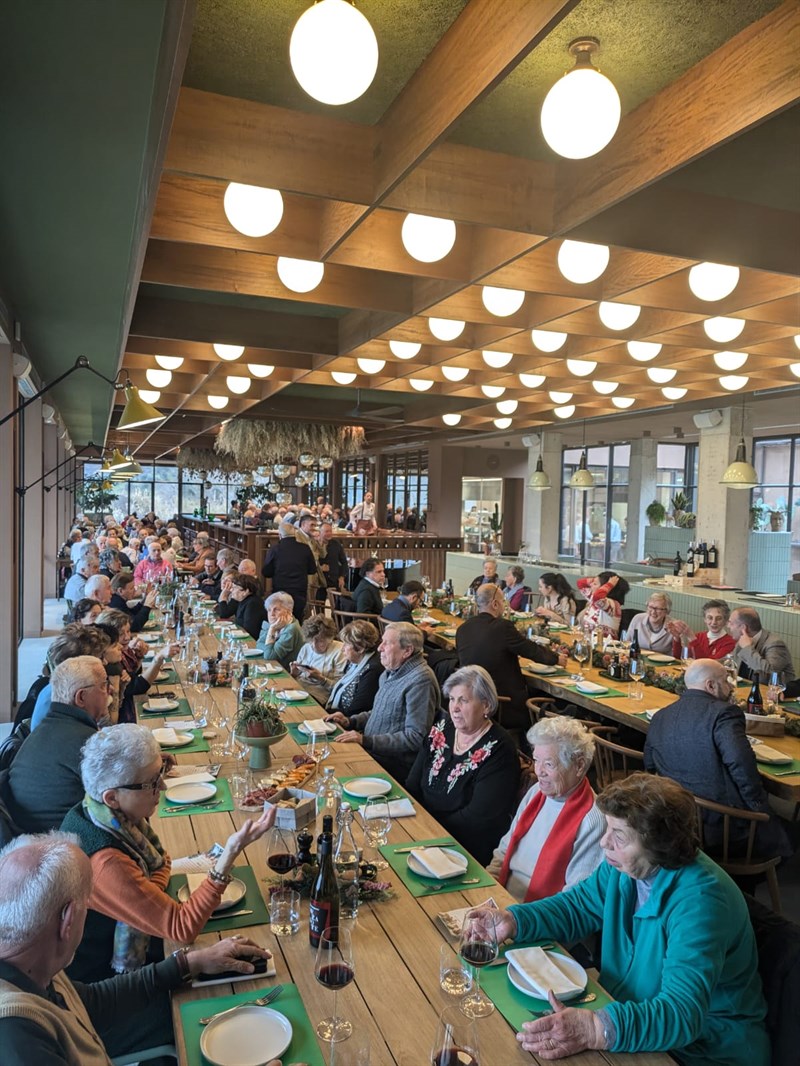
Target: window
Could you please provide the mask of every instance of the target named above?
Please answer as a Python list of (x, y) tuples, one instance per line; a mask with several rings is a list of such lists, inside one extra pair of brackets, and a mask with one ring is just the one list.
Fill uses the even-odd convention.
[(582, 449), (565, 449), (563, 454), (559, 553), (602, 567), (611, 565), (621, 558), (625, 547), (627, 523), (630, 456), (630, 445), (625, 443), (587, 449), (587, 466), (593, 476), (595, 486), (587, 491), (572, 489), (568, 483), (579, 465)]
[(405, 453), (389, 454), (386, 459), (387, 493), (387, 506), (393, 514), (400, 509), (404, 517), (410, 508), (415, 508), (418, 515), (422, 516), (423, 512), (427, 510), (428, 498), (428, 456), (427, 449)]
[(343, 460), (340, 464), (340, 474), (339, 495), (343, 510), (347, 513), (359, 502), (363, 500), (365, 492), (372, 490), (372, 478), (369, 461), (365, 456)]
[(465, 551), (478, 553), (482, 551), (482, 545), (489, 537), (492, 532), (490, 522), (494, 514), (495, 503), (502, 512), (502, 478), (462, 478), (462, 534)]
[(800, 434), (788, 437), (755, 439), (753, 447), (753, 461), (761, 485), (752, 492), (752, 506), (763, 504), (767, 507), (762, 519), (765, 528), (782, 530), (791, 532), (791, 557), (789, 575), (800, 571)]
[(695, 511), (698, 461), (698, 448), (697, 444), (658, 443), (657, 451), (656, 499), (663, 505), (668, 513), (672, 511), (671, 500), (675, 494), (682, 491), (690, 499), (685, 511)]

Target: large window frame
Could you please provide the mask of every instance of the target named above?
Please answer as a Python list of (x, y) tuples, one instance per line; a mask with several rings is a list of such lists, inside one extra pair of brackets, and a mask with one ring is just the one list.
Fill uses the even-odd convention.
[[(697, 486), (699, 455), (699, 444), (691, 442), (673, 441), (668, 442), (659, 442), (657, 446), (657, 467), (656, 498), (670, 513), (672, 497), (682, 491), (689, 500), (686, 511), (696, 511)], [(678, 465), (669, 465), (666, 449), (683, 449), (683, 463)], [(674, 472), (668, 481), (664, 476), (665, 472)]]
[[(790, 565), (788, 577), (800, 571), (800, 434), (777, 434), (770, 436), (758, 437), (753, 439), (753, 464), (759, 477), (759, 486), (751, 491), (751, 508), (760, 501), (771, 507), (779, 503), (785, 506), (786, 512), (783, 529), (791, 534)], [(788, 450), (788, 467), (785, 478), (778, 480), (770, 476), (768, 462), (776, 446), (785, 445)], [(764, 528), (772, 529), (768, 520)]]
[[(586, 562), (607, 568), (622, 558), (626, 543), (626, 523), (615, 517), (615, 506), (618, 513), (623, 502), (627, 504), (627, 493), (630, 480), (630, 443), (625, 441), (586, 448), (588, 469), (592, 472), (595, 483), (592, 489), (585, 491), (570, 488), (569, 481), (579, 465), (583, 447), (565, 447), (562, 452), (562, 472), (559, 513), (559, 555), (576, 557), (582, 567)], [(601, 529), (593, 529), (592, 524), (598, 521), (597, 511), (602, 511)], [(572, 529), (580, 531), (580, 540), (572, 534)], [(594, 536), (601, 536), (603, 540), (595, 545)]]
[(416, 509), (417, 515), (421, 518), (428, 506), (428, 453), (427, 448), (413, 451), (387, 454), (386, 465), (387, 508), (391, 508), (393, 514), (399, 507), (405, 516), (411, 507)]
[(344, 513), (348, 514), (357, 503), (363, 500), (366, 491), (373, 491), (373, 475), (369, 458), (365, 456), (343, 459), (339, 465), (339, 496)]

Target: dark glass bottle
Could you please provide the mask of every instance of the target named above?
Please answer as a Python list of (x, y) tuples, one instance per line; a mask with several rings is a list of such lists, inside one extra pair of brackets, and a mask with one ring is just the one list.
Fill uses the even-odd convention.
[(311, 947), (317, 948), (323, 934), (339, 926), (339, 889), (333, 859), (333, 818), (327, 814), (323, 819), (323, 830), (318, 839), (318, 872), (311, 889), (309, 905), (309, 938)]
[(678, 576), (680, 575), (683, 562), (682, 558), (679, 551), (677, 551), (673, 566), (673, 575)]
[(249, 676), (249, 663), (244, 663), (242, 667), (241, 675), (238, 694), (238, 706), (241, 707), (244, 702), (251, 701), (256, 698), (256, 691)]
[(747, 699), (746, 711), (751, 714), (760, 715), (764, 715), (764, 708), (763, 699), (759, 688), (760, 677), (758, 673), (754, 673), (752, 679), (752, 686)]
[(718, 550), (715, 542), (713, 540), (708, 552), (708, 567), (712, 569), (718, 568)]

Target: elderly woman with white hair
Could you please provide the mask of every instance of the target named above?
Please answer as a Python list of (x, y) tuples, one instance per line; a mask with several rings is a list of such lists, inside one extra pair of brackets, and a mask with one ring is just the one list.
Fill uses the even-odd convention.
[(61, 829), (76, 835), (91, 864), (93, 878), (85, 934), (68, 972), (73, 979), (92, 981), (136, 969), (151, 960), (150, 937), (165, 938), (185, 944), (193, 942), (217, 906), (231, 878), (231, 868), (242, 850), (263, 836), (274, 823), (274, 808), (255, 821), (248, 820), (231, 836), (200, 887), (182, 904), (171, 898), (166, 891), (171, 876), (171, 860), (149, 823), (165, 785), (161, 749), (149, 729), (136, 725), (119, 725), (91, 736), (81, 752), (81, 774), (86, 796), (66, 814)]
[(417, 757), (405, 785), (449, 833), (484, 865), (491, 857), (493, 845), (508, 826), (516, 800), (519, 775), (519, 763), (514, 742), (508, 733), (493, 720), (498, 706), (497, 690), (488, 672), (480, 666), (470, 665), (455, 671), (445, 682), (443, 692), (449, 701), (449, 717), (443, 714), (436, 719)]
[(293, 613), (294, 602), (292, 596), (285, 592), (273, 592), (265, 601), (267, 620), (263, 624), (256, 646), (262, 650), (265, 658), (269, 660), (277, 660), (285, 670), (289, 670), (291, 664), (297, 657), (304, 644), (304, 640), (301, 628)]
[(661, 592), (652, 592), (648, 599), (646, 610), (635, 615), (632, 619), (628, 628), (628, 639), (632, 641), (634, 634), (638, 637), (639, 646), (642, 651), (649, 651), (672, 655), (675, 649), (673, 647), (676, 635), (676, 623), (671, 620), (672, 600), (668, 594)]
[(581, 722), (566, 716), (542, 719), (528, 731), (527, 738), (532, 748), (537, 781), (524, 796), (509, 829), (495, 849), (488, 870), (521, 903), (551, 896), (587, 878), (602, 861), (601, 838), (605, 830), (605, 821), (595, 802), (596, 798), (586, 776), (594, 757), (594, 737)]

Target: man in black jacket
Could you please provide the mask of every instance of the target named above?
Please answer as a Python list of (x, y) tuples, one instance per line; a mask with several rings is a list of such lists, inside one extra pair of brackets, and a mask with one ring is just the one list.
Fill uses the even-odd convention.
[(309, 547), (281, 528), (279, 541), (270, 548), (262, 568), (262, 574), (265, 579), (265, 590), (266, 596), (278, 591), (288, 593), (293, 598), (293, 613), (299, 622), (303, 620), (307, 602), (309, 578), (317, 572), (316, 560)]
[(476, 602), (479, 613), (466, 621), (457, 629), (456, 648), (461, 666), (478, 665), (487, 670), (495, 684), (499, 696), (510, 698), (510, 705), (500, 704), (500, 722), (516, 734), (525, 732), (529, 724), (526, 702), (529, 692), (519, 662), (520, 656), (548, 665), (554, 665), (560, 660), (554, 651), (525, 638), (510, 620), (503, 617), (506, 603), (501, 589), (492, 582), (479, 587), (476, 593)]
[[(333, 536), (333, 524), (329, 521), (322, 521), (319, 526), (317, 537), (320, 545), (319, 560), (321, 569), (325, 576), (327, 588), (331, 588), (343, 592), (347, 583), (348, 571), (348, 561), (346, 552), (340, 541)], [(318, 599), (325, 599), (325, 590), (319, 590)]]
[(223, 572), (219, 565), (217, 557), (213, 556), (208, 556), (204, 561), (204, 569), (191, 583), (196, 584), (206, 597), (210, 599), (218, 600), (220, 595)]
[(130, 627), (132, 632), (138, 632), (142, 630), (149, 619), (151, 607), (155, 604), (156, 589), (151, 589), (143, 599), (137, 602), (135, 598), (136, 588), (131, 571), (125, 571), (114, 578), (111, 583), (112, 595), (108, 606), (121, 611), (130, 617)]
[(372, 557), (363, 562), (360, 572), (361, 578), (353, 593), (353, 597), (356, 612), (380, 615), (383, 609), (383, 602), (380, 591), (385, 587), (385, 573), (383, 561)]
[(421, 602), (424, 595), (424, 586), (420, 581), (410, 580), (402, 585), (399, 591), (399, 595), (384, 606), (381, 613), (382, 617), (390, 621), (400, 621), (414, 623), (413, 612)]
[[(746, 737), (744, 713), (730, 699), (733, 692), (723, 663), (710, 659), (699, 659), (694, 661), (685, 673), (686, 690), (676, 702), (660, 710), (653, 718), (648, 731), (644, 752), (645, 769), (671, 778), (699, 797), (728, 806), (769, 813), (770, 807), (757, 767), (754, 752)], [(763, 855), (791, 855), (791, 848), (783, 828), (773, 815), (769, 823), (759, 824), (756, 836), (756, 849)], [(712, 850), (721, 843), (722, 819), (716, 813), (703, 811), (705, 849)], [(731, 825), (731, 840), (744, 846), (750, 823), (733, 821)]]

